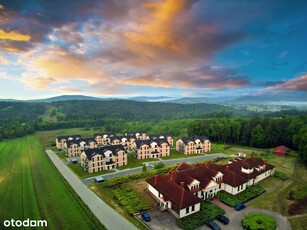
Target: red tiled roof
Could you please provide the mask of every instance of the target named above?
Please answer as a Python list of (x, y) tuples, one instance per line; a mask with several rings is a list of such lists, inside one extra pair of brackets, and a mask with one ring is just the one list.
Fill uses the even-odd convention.
[[(244, 159), (242, 158), (238, 159), (237, 157), (236, 161), (231, 161), (233, 162), (222, 167), (224, 167), (224, 168), (228, 167), (229, 170), (234, 172), (242, 176), (247, 179), (251, 179), (254, 178), (260, 174), (261, 174), (266, 171), (273, 169), (274, 167), (273, 165), (266, 163), (261, 159), (260, 158), (252, 157), (254, 158), (250, 158)], [(265, 165), (264, 169), (262, 169), (259, 171), (255, 169), (254, 169), (252, 173), (246, 173), (242, 172), (242, 167), (247, 168), (259, 168), (259, 166), (263, 166)], [(225, 179), (225, 175), (224, 173), (224, 177)]]
[(184, 162), (182, 162), (176, 169), (176, 171), (179, 171), (192, 168), (193, 167), (188, 164)]
[(189, 191), (183, 188), (179, 185), (170, 181), (170, 175), (157, 175), (149, 179), (147, 179), (147, 182), (159, 191), (163, 196), (165, 201), (171, 201), (173, 209), (178, 212), (182, 209), (196, 204), (201, 202), (202, 200)]
[(283, 146), (279, 146), (275, 147), (274, 151), (272, 152), (282, 153), (286, 154), (287, 152), (287, 151), (291, 150), (287, 147), (282, 145)]
[[(172, 202), (174, 210), (178, 212), (181, 209), (192, 205), (203, 201), (192, 193), (206, 188), (212, 180), (212, 178), (220, 171), (223, 175), (223, 182), (233, 187), (237, 187), (248, 182), (249, 179), (254, 178), (258, 175), (264, 172), (274, 168), (274, 166), (269, 164), (261, 159), (257, 158), (238, 158), (226, 165), (220, 165), (213, 163), (209, 163), (192, 167), (185, 163), (180, 164), (177, 168), (171, 170), (168, 175), (158, 175), (147, 180), (147, 182), (160, 192), (164, 197), (164, 199)], [(247, 167), (245, 168), (264, 166), (264, 170), (259, 171), (255, 169), (253, 173), (248, 174), (241, 171), (242, 166)], [(200, 182), (200, 186), (196, 190), (190, 191), (188, 187), (193, 181), (194, 179)]]

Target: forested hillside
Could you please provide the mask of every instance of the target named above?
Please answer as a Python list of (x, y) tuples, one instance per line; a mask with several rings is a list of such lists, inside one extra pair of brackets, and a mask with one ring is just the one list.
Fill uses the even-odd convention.
[(7, 102), (0, 102), (0, 138), (14, 138), (23, 136), (41, 130), (50, 130), (63, 128), (86, 127), (94, 127), (98, 130), (109, 131), (119, 133), (123, 133), (127, 131), (145, 130), (154, 133), (170, 133), (176, 137), (180, 137), (184, 135), (207, 135), (212, 141), (231, 144), (238, 144), (259, 147), (273, 147), (277, 145), (286, 145), (291, 148), (295, 149), (299, 149), (307, 163), (307, 126), (307, 118), (306, 111), (289, 110), (285, 110), (274, 113), (263, 112), (252, 112), (242, 109), (238, 110), (220, 105), (202, 103), (196, 104), (183, 104), (156, 102), (143, 102), (124, 100), (96, 101), (78, 100), (80, 101), (61, 101), (49, 103)]

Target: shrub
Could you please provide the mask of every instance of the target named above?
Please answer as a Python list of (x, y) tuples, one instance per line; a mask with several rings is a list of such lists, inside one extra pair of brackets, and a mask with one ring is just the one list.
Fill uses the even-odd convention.
[(205, 201), (201, 203), (200, 211), (176, 221), (177, 226), (185, 230), (192, 230), (202, 225), (211, 220), (216, 218), (217, 215), (222, 215), (226, 212), (223, 209), (216, 205), (210, 202), (206, 201)]
[(285, 180), (289, 179), (289, 176), (286, 174), (280, 171), (275, 171), (274, 173), (274, 177), (276, 177), (280, 179)]
[(257, 213), (253, 213), (246, 216), (242, 219), (242, 226), (247, 229), (250, 230), (275, 230), (277, 226), (276, 221), (270, 216), (265, 214)]
[(305, 197), (305, 198), (297, 200), (296, 203), (290, 205), (289, 210), (288, 208), (288, 213), (290, 216), (294, 215), (298, 215), (306, 213), (307, 209), (307, 197)]
[(131, 188), (123, 186), (118, 187), (118, 188), (111, 190), (111, 192), (120, 205), (130, 214), (132, 214), (146, 210), (148, 207), (146, 203), (134, 192)]
[(158, 163), (154, 165), (154, 169), (160, 169), (164, 167), (165, 166), (163, 162), (158, 162)]
[(234, 207), (236, 204), (241, 203), (247, 202), (249, 200), (260, 195), (261, 194), (265, 192), (265, 189), (259, 185), (255, 185), (248, 187), (246, 190), (236, 195), (233, 195), (228, 193), (224, 191), (222, 191), (217, 194), (217, 198), (224, 203), (230, 206)]

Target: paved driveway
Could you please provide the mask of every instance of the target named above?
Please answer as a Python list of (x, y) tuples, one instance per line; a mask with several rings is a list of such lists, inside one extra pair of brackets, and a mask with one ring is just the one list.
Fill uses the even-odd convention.
[(109, 206), (93, 193), (68, 167), (64, 164), (62, 160), (57, 157), (51, 150), (46, 150), (46, 152), (49, 157), (58, 170), (74, 190), (97, 218), (107, 229), (124, 230), (137, 229), (135, 226), (119, 214), (112, 208)]

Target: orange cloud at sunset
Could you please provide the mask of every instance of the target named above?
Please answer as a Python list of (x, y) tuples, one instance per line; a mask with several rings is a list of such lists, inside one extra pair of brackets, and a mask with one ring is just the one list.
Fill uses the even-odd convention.
[(125, 35), (133, 44), (130, 44), (132, 49), (145, 52), (150, 55), (152, 55), (150, 52), (150, 46), (154, 47), (166, 49), (176, 52), (183, 52), (186, 48), (186, 44), (185, 44), (177, 38), (173, 32), (174, 22), (179, 13), (183, 11), (187, 4), (187, 0), (165, 0), (167, 1), (154, 2), (145, 4), (144, 7), (149, 10), (149, 14), (146, 14), (142, 19), (142, 23), (136, 27), (136, 32), (126, 32)]
[(6, 32), (4, 30), (0, 29), (0, 39), (4, 39), (18, 41), (28, 41), (32, 38), (28, 35), (22, 34), (19, 33), (14, 31)]
[(103, 71), (96, 68), (95, 62), (86, 62), (73, 56), (74, 55), (69, 55), (66, 51), (56, 46), (51, 46), (48, 51), (38, 56), (35, 54), (28, 55), (24, 55), (20, 60), (20, 64), (24, 65), (28, 71), (24, 74), (22, 79), (20, 80), (32, 88), (37, 89), (44, 89), (48, 88), (51, 84), (59, 82), (66, 82), (72, 79), (84, 80), (90, 83), (94, 83), (103, 75)]

